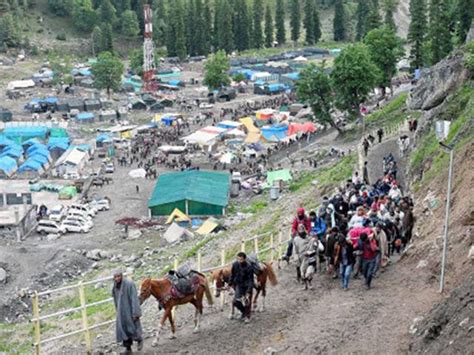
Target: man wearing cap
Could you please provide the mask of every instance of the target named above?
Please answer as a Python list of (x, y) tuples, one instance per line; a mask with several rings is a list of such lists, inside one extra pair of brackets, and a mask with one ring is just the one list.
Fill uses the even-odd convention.
[[(297, 211), (297, 215), (294, 219), (292, 223), (291, 234), (292, 239), (297, 235), (299, 225), (304, 225), (305, 229), (308, 236), (311, 230), (311, 221), (309, 217), (305, 214), (305, 212), (304, 208), (298, 208)], [(292, 254), (293, 248), (293, 240), (290, 240), (288, 244), (288, 246), (286, 254), (282, 259), (288, 261), (289, 261), (290, 258)]]
[(143, 346), (142, 333), (142, 329), (140, 321), (141, 313), (140, 305), (135, 284), (130, 280), (124, 278), (122, 271), (118, 270), (113, 273), (114, 282), (112, 294), (116, 311), (116, 338), (117, 342), (121, 342), (126, 349), (127, 352), (131, 352), (131, 348), (133, 341), (137, 341), (137, 350), (141, 351)]

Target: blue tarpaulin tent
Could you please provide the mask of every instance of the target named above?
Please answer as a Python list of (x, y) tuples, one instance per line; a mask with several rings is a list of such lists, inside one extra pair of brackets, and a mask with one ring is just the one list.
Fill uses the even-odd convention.
[(9, 176), (13, 174), (17, 169), (17, 165), (16, 160), (10, 157), (2, 157), (0, 160), (0, 173), (2, 173), (7, 176)]
[(27, 150), (26, 148), (26, 152), (29, 156), (30, 155), (36, 152), (48, 152), (47, 146), (43, 144), (34, 144), (36, 145), (31, 145)]
[(77, 113), (76, 120), (83, 122), (88, 122), (93, 120), (94, 118), (94, 114), (89, 112), (83, 112), (78, 114)]
[(39, 162), (34, 160), (28, 159), (20, 166), (18, 170), (19, 172), (30, 171), (38, 171), (42, 169), (42, 164)]
[(102, 142), (112, 141), (112, 137), (110, 135), (103, 133), (101, 134), (99, 134), (96, 138), (96, 142), (100, 142), (104, 143)]
[(7, 156), (13, 158), (18, 158), (22, 157), (23, 153), (23, 148), (22, 150), (21, 146), (7, 146), (9, 147), (5, 147), (0, 153), (0, 158), (7, 157)]
[(17, 143), (21, 143), (29, 139), (33, 138), (37, 138), (41, 140), (45, 140), (47, 132), (48, 132), (48, 128), (44, 126), (23, 126), (19, 127), (6, 127), (4, 130), (4, 136), (9, 139)]
[(36, 154), (35, 152), (35, 154), (28, 157), (27, 161), (34, 161), (40, 163), (41, 165), (42, 166), (47, 163), (49, 163), (48, 158), (48, 157), (41, 154)]
[(175, 116), (163, 116), (161, 119), (162, 122), (167, 126), (171, 126), (176, 118)]
[(270, 142), (277, 142), (282, 140), (286, 138), (287, 136), (288, 126), (284, 125), (276, 125), (272, 126), (266, 126), (262, 127), (261, 132), (264, 139)]
[(18, 144), (11, 140), (6, 138), (5, 136), (1, 135), (0, 138), (0, 148), (1, 146), (5, 147), (14, 146), (18, 146)]

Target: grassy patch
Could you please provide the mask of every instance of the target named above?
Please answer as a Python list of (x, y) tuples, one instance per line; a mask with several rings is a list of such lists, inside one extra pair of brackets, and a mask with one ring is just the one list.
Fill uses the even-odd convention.
[(295, 192), (310, 185), (313, 180), (317, 180), (317, 186), (322, 190), (335, 185), (351, 177), (356, 161), (356, 154), (350, 154), (341, 159), (341, 160), (332, 166), (323, 168), (315, 172), (307, 173), (302, 174), (300, 177), (292, 182), (289, 187), (290, 191)]
[(26, 323), (12, 324), (8, 324), (0, 323), (0, 353), (13, 354), (13, 353), (22, 354), (27, 354), (32, 352), (32, 335), (33, 329), (32, 325)]
[(245, 213), (250, 213), (254, 214), (257, 213), (263, 209), (267, 207), (268, 203), (265, 201), (260, 200), (254, 202), (249, 206), (243, 209), (242, 212)]
[(405, 104), (408, 94), (406, 93), (402, 93), (380, 109), (368, 115), (365, 120), (367, 127), (375, 125), (380, 125), (389, 122), (393, 124), (396, 122), (400, 122), (404, 120), (406, 116), (405, 111), (404, 113)]

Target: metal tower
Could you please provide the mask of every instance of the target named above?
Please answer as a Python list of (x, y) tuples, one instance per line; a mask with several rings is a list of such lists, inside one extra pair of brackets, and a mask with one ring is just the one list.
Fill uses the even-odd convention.
[(148, 92), (153, 91), (153, 79), (155, 71), (154, 50), (152, 35), (153, 31), (152, 24), (152, 13), (151, 8), (149, 4), (144, 4), (144, 32), (143, 55), (144, 59), (143, 64), (143, 84), (144, 91)]

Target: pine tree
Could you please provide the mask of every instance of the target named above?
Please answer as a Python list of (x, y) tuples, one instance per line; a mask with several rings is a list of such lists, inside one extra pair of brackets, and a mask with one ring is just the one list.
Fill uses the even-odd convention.
[(250, 48), (250, 31), (251, 27), (250, 25), (251, 21), (249, 11), (246, 0), (236, 0), (235, 5), (234, 31), (234, 36), (236, 49), (240, 51), (246, 50)]
[(102, 40), (101, 47), (101, 51), (103, 51), (113, 53), (114, 49), (113, 48), (113, 35), (112, 28), (111, 24), (107, 23), (103, 23), (101, 26)]
[(373, 29), (379, 28), (381, 25), (381, 19), (380, 14), (379, 1), (377, 0), (372, 0), (368, 15), (366, 19), (366, 24), (365, 33), (367, 33)]
[(268, 48), (272, 47), (274, 39), (273, 24), (273, 20), (272, 16), (271, 9), (268, 3), (267, 4), (265, 14), (265, 46)]
[(222, 49), (227, 53), (231, 53), (235, 47), (234, 48), (233, 27), (233, 10), (228, 0), (220, 0), (216, 2), (216, 6), (215, 25), (214, 31), (216, 38), (216, 45), (217, 49)]
[(102, 32), (99, 26), (95, 26), (93, 31), (92, 32), (91, 36), (92, 42), (92, 51), (94, 56), (99, 54), (102, 50), (102, 46), (104, 42)]
[(277, 0), (276, 5), (275, 23), (276, 31), (276, 40), (280, 46), (286, 42), (285, 17), (285, 11), (284, 0)]
[(421, 68), (425, 62), (425, 56), (424, 49), (427, 29), (426, 10), (426, 5), (425, 0), (411, 0), (409, 10), (411, 18), (408, 34), (408, 41), (410, 45), (410, 49), (411, 65), (412, 69)]
[(262, 0), (254, 0), (253, 7), (253, 37), (252, 35), (253, 44), (254, 48), (261, 48), (263, 45), (263, 40), (262, 21), (262, 17), (264, 13), (264, 9)]
[(169, 21), (167, 37), (167, 47), (168, 55), (174, 57), (176, 56), (183, 60), (186, 56), (186, 37), (185, 28), (184, 11), (181, 0), (177, 0), (169, 3), (170, 7), (169, 12)]
[(458, 39), (460, 43), (464, 43), (466, 39), (467, 33), (469, 32), (473, 18), (474, 14), (474, 0), (458, 0), (456, 12), (457, 22), (458, 23), (457, 27), (457, 31)]
[(320, 39), (322, 34), (321, 29), (321, 24), (319, 16), (319, 12), (317, 6), (317, 2), (315, 1), (313, 16), (313, 35), (314, 41), (315, 43), (319, 42)]
[(120, 26), (121, 32), (124, 36), (129, 37), (133, 37), (137, 36), (140, 32), (138, 20), (137, 16), (135, 12), (131, 10), (127, 10), (122, 13), (120, 22)]
[(129, 0), (114, 0), (114, 4), (113, 4), (118, 14), (121, 16), (124, 11), (131, 10), (131, 1)]
[(153, 15), (153, 38), (158, 46), (165, 45), (166, 41), (166, 27), (167, 15), (164, 0), (154, 0), (152, 5)]
[(315, 12), (313, 0), (305, 0), (304, 7), (304, 16), (303, 23), (305, 30), (306, 35), (305, 40), (308, 45), (312, 45), (315, 43), (314, 34), (314, 10)]
[(355, 36), (356, 41), (358, 41), (362, 40), (366, 33), (365, 31), (366, 29), (366, 22), (369, 9), (367, 5), (367, 0), (359, 0), (356, 12), (357, 23), (356, 26), (356, 38)]
[(10, 10), (9, 0), (0, 0), (0, 16), (7, 14)]
[(206, 37), (210, 34), (206, 30), (205, 18), (204, 7), (202, 0), (194, 0), (196, 5), (194, 5), (196, 16), (196, 20), (195, 47), (196, 55), (207, 55), (209, 51), (207, 48)]
[(212, 16), (210, 7), (209, 0), (204, 0), (203, 17), (204, 23), (205, 43), (203, 49), (203, 55), (207, 55), (211, 52), (212, 40), (212, 35), (213, 31), (212, 24)]
[(110, 0), (102, 0), (99, 10), (99, 18), (102, 24), (103, 23), (110, 23), (113, 27), (117, 22), (116, 10), (110, 1)]
[(430, 63), (434, 64), (438, 62), (448, 54), (452, 49), (450, 28), (451, 22), (449, 13), (449, 9), (446, 4), (446, 0), (431, 0), (429, 8), (429, 41)]
[(90, 32), (94, 29), (95, 24), (99, 22), (97, 13), (94, 9), (90, 0), (83, 0), (80, 2), (74, 2), (73, 12), (72, 10), (74, 25), (81, 31), (86, 32)]
[(296, 43), (298, 41), (300, 33), (301, 19), (300, 5), (299, 0), (290, 0), (290, 18), (291, 36), (291, 40)]
[(396, 32), (396, 26), (394, 18), (394, 13), (395, 13), (399, 3), (399, 0), (383, 0), (382, 5), (384, 13), (384, 24), (389, 28), (394, 31)]
[(197, 45), (196, 40), (197, 30), (198, 30), (197, 26), (199, 15), (196, 11), (193, 0), (189, 0), (185, 2), (184, 12), (185, 10), (184, 18), (185, 16), (185, 36), (187, 52), (190, 56), (196, 56), (196, 46)]
[(344, 41), (346, 38), (345, 17), (345, 11), (344, 7), (343, 0), (335, 0), (335, 14), (333, 22), (334, 36), (334, 40), (337, 41)]

